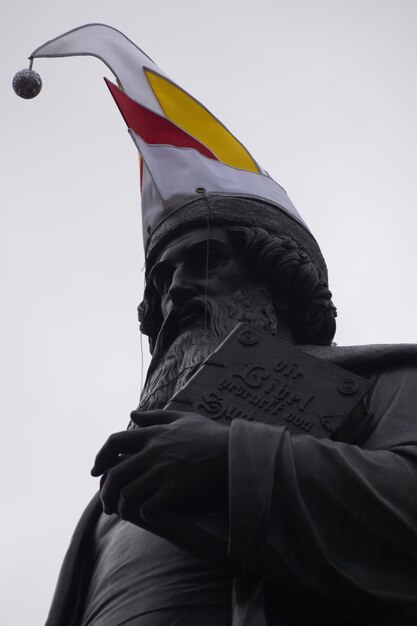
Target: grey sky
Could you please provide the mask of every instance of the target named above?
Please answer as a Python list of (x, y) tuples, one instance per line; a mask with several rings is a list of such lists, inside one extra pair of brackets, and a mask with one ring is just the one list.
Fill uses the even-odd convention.
[(3, 178), (0, 219), (2, 304), (1, 309), (1, 406), (3, 441), (1, 460), (1, 564), (2, 622), (16, 626), (43, 624), (61, 561), (77, 519), (98, 485), (88, 474), (96, 452), (110, 432), (124, 429), (139, 396), (141, 357), (135, 309), (141, 297), (143, 256), (141, 245), (138, 166), (134, 147), (101, 76), (113, 77), (104, 65), (92, 58), (40, 60), (34, 64), (45, 84), (41, 95), (31, 102), (16, 98), (10, 86), (14, 72), (27, 66), (26, 56), (41, 43), (85, 22), (103, 22), (115, 26), (136, 42), (157, 64), (219, 117), (285, 189), (319, 241), (329, 266), (330, 283), (339, 312), (336, 341), (341, 344), (417, 341), (415, 325), (417, 298), (414, 290), (417, 177), (417, 82), (414, 74), (417, 55), (417, 3), (412, 0), (257, 0), (213, 0), (209, 3), (184, 0), (158, 2), (90, 0), (86, 3), (7, 1), (2, 4), (0, 74), (2, 79), (1, 154)]

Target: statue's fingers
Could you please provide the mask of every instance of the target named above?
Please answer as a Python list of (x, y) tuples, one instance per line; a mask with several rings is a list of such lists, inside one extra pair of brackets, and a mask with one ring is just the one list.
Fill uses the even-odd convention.
[(147, 427), (157, 425), (169, 424), (185, 416), (184, 413), (179, 411), (167, 410), (160, 410), (145, 411), (133, 410), (130, 416), (132, 421), (137, 425), (141, 427)]
[(132, 429), (116, 433), (111, 435), (97, 454), (94, 465), (90, 473), (94, 476), (98, 476), (121, 461), (119, 455), (135, 453), (141, 450), (144, 444), (155, 431), (150, 429), (143, 430), (139, 429)]
[(158, 473), (156, 469), (151, 469), (143, 475), (133, 480), (122, 489), (117, 504), (117, 510), (121, 519), (128, 519), (132, 520), (137, 513), (144, 502), (154, 495), (157, 490), (158, 478)]
[(105, 512), (110, 514), (116, 511), (121, 492), (127, 485), (139, 478), (147, 471), (155, 458), (152, 450), (146, 449), (142, 452), (136, 453), (127, 457), (116, 466), (107, 471), (103, 476), (100, 488), (100, 493), (103, 503)]

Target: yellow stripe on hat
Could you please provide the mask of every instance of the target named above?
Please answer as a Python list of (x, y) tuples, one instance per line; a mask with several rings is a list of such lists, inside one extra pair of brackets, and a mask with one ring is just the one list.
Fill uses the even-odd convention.
[(244, 147), (207, 109), (186, 92), (170, 81), (151, 70), (144, 68), (145, 74), (154, 93), (164, 113), (168, 119), (206, 146), (221, 162), (232, 167), (258, 173), (260, 170), (249, 153)]

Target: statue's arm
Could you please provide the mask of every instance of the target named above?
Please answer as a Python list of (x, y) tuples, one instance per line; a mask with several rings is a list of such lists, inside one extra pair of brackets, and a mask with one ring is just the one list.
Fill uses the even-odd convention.
[(318, 440), (306, 435), (292, 436), (284, 428), (236, 420), (232, 424), (229, 441), (230, 558), (237, 571), (263, 576), (272, 581), (285, 582), (286, 586), (304, 589), (331, 601), (349, 603), (354, 597), (388, 600), (417, 606), (417, 369), (399, 369), (380, 375), (370, 401), (370, 410), (378, 413), (381, 419), (376, 430), (363, 447), (326, 440)]

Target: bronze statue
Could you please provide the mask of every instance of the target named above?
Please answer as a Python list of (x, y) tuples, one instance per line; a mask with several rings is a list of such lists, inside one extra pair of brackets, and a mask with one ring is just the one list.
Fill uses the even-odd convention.
[[(345, 348), (331, 347), (335, 311), (320, 271), (289, 237), (273, 239), (263, 228), (226, 227), (213, 218), (208, 232), (205, 222), (184, 229), (181, 222), (161, 238), (148, 269), (146, 300), (139, 313), (159, 357), (152, 363), (139, 408), (131, 413), (133, 428), (112, 435), (98, 454), (92, 474), (102, 476), (100, 495), (78, 530), (58, 588), (49, 623), (59, 623), (57, 606), (64, 602), (75, 604), (73, 593), (80, 599), (78, 624), (164, 624), (177, 623), (192, 624), (414, 624), (416, 619), (416, 575), (414, 548), (417, 526), (414, 492), (416, 468), (415, 427), (412, 404), (416, 391), (415, 348), (411, 346), (374, 346)], [(371, 421), (359, 444), (316, 439), (308, 435), (290, 436), (286, 428), (236, 419), (229, 427), (196, 414), (162, 410), (164, 405), (240, 319), (293, 343), (302, 331), (316, 336), (304, 350), (372, 380), (373, 388), (366, 402)], [(228, 511), (228, 553), (211, 561), (203, 544), (199, 560), (193, 540), (190, 553), (136, 526), (138, 509), (148, 528), (168, 509), (186, 513)], [(214, 212), (226, 199), (213, 196), (207, 200)], [(163, 335), (157, 326), (171, 320)], [(242, 200), (228, 199), (233, 210)], [(73, 580), (86, 581), (75, 590)], [(195, 201), (196, 216), (202, 200)], [(159, 347), (157, 335), (166, 339)], [(297, 294), (297, 282), (305, 287)], [(84, 575), (74, 573), (83, 567)]]
[[(149, 336), (152, 360), (141, 399), (126, 431), (112, 434), (97, 454), (92, 474), (100, 477), (100, 490), (81, 518), (64, 561), (47, 624), (166, 626), (172, 624), (255, 626), (383, 625), (414, 626), (417, 622), (417, 426), (413, 408), (417, 401), (417, 348), (411, 345), (338, 347), (332, 344), (336, 313), (328, 286), (327, 270), (319, 246), (286, 195), (238, 146), (220, 159), (196, 138), (189, 139), (170, 126), (163, 89), (173, 89), (136, 48), (131, 54), (140, 59), (153, 90), (147, 94), (147, 111), (128, 95), (129, 77), (121, 77), (126, 92), (110, 87), (143, 158), (143, 194), (146, 260), (146, 289), (139, 313), (142, 332)], [(250, 343), (255, 333), (269, 333), (272, 352), (278, 340), (286, 341), (315, 363), (330, 404), (319, 417), (330, 436), (313, 437), (305, 419), (298, 435), (284, 422), (255, 419), (249, 404), (260, 406), (260, 394), (247, 396), (248, 412), (235, 418), (209, 419), (204, 413), (169, 408), (193, 385), (207, 362), (220, 369), (224, 366), (218, 356), (240, 322), (250, 325), (243, 342)], [(349, 397), (363, 380), (364, 389), (355, 413), (345, 415), (344, 429), (333, 433), (327, 420), (336, 416), (326, 369), (337, 367), (344, 377), (339, 393)], [(33, 57), (89, 53), (83, 36), (106, 27), (95, 25), (67, 33), (63, 49), (59, 37), (34, 52)], [(288, 387), (277, 395), (274, 412), (297, 403), (306, 416), (309, 398), (302, 400)], [(293, 379), (302, 375), (297, 363), (275, 365)], [(165, 103), (166, 118), (152, 110), (155, 94)], [(146, 134), (158, 115), (157, 139)], [(117, 32), (105, 32), (121, 45), (129, 45)], [(242, 351), (242, 372), (248, 366)], [(258, 378), (264, 376), (260, 362)], [(218, 175), (218, 188), (211, 188)], [(191, 113), (195, 104), (187, 100)]]

